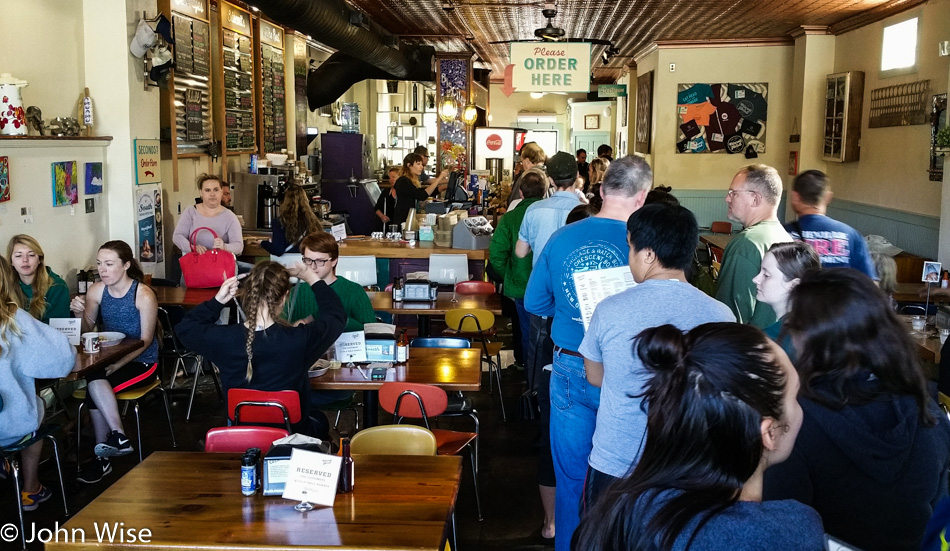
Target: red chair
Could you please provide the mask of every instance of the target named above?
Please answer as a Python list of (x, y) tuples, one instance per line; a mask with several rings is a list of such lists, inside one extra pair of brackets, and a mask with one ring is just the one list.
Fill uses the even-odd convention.
[(448, 398), (444, 390), (434, 385), (398, 382), (386, 382), (379, 388), (379, 401), (384, 410), (394, 415), (394, 423), (399, 424), (404, 417), (422, 419), (425, 425), (436, 437), (438, 455), (458, 455), (463, 449), (468, 448), (472, 469), (478, 515), (479, 521), (483, 520), (478, 487), (478, 466), (477, 433), (456, 431), (441, 429), (431, 429), (428, 418), (440, 416), (447, 408)]
[(732, 223), (727, 221), (716, 221), (711, 223), (710, 231), (714, 233), (731, 234), (733, 230)]
[(455, 286), (456, 293), (464, 295), (487, 294), (494, 294), (496, 291), (495, 285), (487, 281), (475, 280), (466, 281), (458, 282)]
[(234, 425), (247, 424), (253, 425), (258, 424), (277, 425), (284, 424), (288, 432), (293, 432), (292, 425), (301, 422), (301, 410), (299, 396), (297, 392), (289, 390), (277, 391), (263, 391), (248, 389), (231, 388), (228, 393), (228, 416)]
[(233, 426), (231, 427), (220, 427), (211, 429), (206, 433), (205, 451), (213, 453), (244, 452), (249, 448), (260, 448), (265, 455), (274, 441), (288, 436), (288, 430), (272, 427), (242, 426)]

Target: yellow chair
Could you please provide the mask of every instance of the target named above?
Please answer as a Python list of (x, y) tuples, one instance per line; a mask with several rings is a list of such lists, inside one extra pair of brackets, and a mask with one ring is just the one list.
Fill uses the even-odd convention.
[(436, 455), (437, 449), (437, 443), (436, 438), (430, 430), (422, 427), (410, 425), (384, 425), (367, 428), (355, 434), (351, 441), (351, 453), (358, 454), (397, 455)]
[[(172, 443), (173, 447), (177, 447), (171, 415), (169, 402), (167, 394), (157, 375), (152, 382), (145, 386), (120, 392), (115, 395), (116, 400), (122, 402), (129, 402), (133, 405), (136, 419), (136, 424), (138, 444), (139, 463), (143, 460), (141, 427), (140, 420), (139, 400), (152, 391), (157, 389), (161, 393), (164, 400), (165, 408), (172, 439)], [(77, 443), (81, 443), (81, 428), (82, 410), (85, 404), (81, 402), (78, 410), (77, 435)], [(85, 400), (86, 394), (86, 389), (84, 388), (73, 392), (72, 396), (81, 401)]]
[[(503, 346), (501, 342), (491, 342), (490, 338), (495, 336), (495, 316), (490, 310), (471, 308), (454, 308), (446, 311), (445, 322), (448, 328), (442, 333), (447, 336), (467, 338), (480, 341), (483, 352), (483, 360), (489, 364), (489, 394), (493, 393), (492, 374), (497, 384), (503, 422), (507, 420), (501, 384), (500, 357), (500, 352)], [(493, 355), (496, 359), (492, 359)]]

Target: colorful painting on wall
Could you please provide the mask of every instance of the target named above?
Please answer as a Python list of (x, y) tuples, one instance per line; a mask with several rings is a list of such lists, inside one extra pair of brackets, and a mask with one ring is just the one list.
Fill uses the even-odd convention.
[(90, 163), (85, 163), (85, 194), (87, 195), (103, 193), (103, 164), (100, 162), (94, 162)]
[(7, 156), (0, 156), (0, 203), (11, 200), (9, 173), (9, 161)]
[(53, 206), (60, 206), (76, 204), (78, 201), (78, 186), (77, 161), (60, 162), (52, 163), (52, 180)]
[(678, 85), (676, 122), (678, 126), (676, 148), (678, 153), (718, 153), (743, 154), (748, 158), (754, 158), (765, 152), (768, 88), (768, 83), (745, 83), (741, 84), (723, 83), (712, 84), (697, 83)]

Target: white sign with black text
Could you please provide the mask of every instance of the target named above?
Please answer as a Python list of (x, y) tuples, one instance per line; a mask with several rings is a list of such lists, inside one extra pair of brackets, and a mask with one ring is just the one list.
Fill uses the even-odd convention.
[(333, 506), (336, 494), (342, 459), (341, 457), (298, 449), (292, 449), (285, 488), (282, 497), (288, 499), (324, 506)]

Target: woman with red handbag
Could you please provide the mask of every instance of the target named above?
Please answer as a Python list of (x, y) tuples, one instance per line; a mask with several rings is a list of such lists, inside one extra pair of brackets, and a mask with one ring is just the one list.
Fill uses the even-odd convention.
[(219, 177), (211, 174), (200, 174), (197, 179), (197, 185), (201, 198), (201, 203), (183, 210), (173, 235), (173, 242), (184, 254), (193, 250), (189, 238), (197, 228), (208, 228), (215, 232), (199, 232), (196, 237), (195, 252), (202, 254), (211, 249), (223, 249), (231, 252), (236, 256), (243, 252), (244, 244), (242, 230), (236, 215), (222, 204), (222, 185)]

